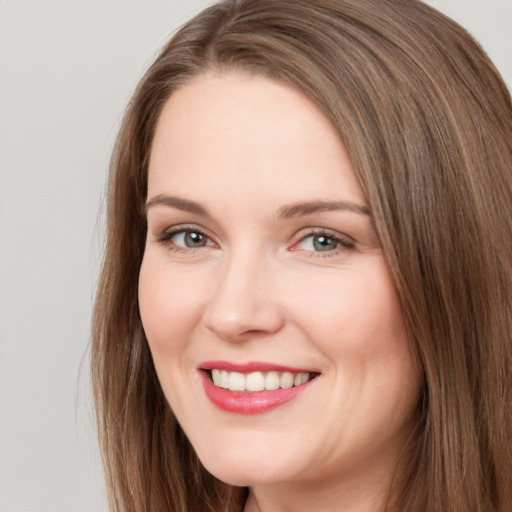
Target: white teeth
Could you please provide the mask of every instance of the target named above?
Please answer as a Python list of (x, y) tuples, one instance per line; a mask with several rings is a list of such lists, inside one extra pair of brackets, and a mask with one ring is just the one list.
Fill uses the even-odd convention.
[(250, 392), (263, 391), (265, 388), (265, 378), (262, 372), (254, 372), (247, 375), (245, 379), (245, 389)]
[(279, 374), (274, 371), (270, 371), (272, 372), (268, 372), (265, 378), (265, 390), (275, 390), (279, 389), (280, 385), (280, 381)]
[(224, 370), (220, 372), (220, 387), (228, 389), (229, 387), (229, 373), (226, 371)]
[(294, 386), (294, 376), (292, 373), (288, 372), (284, 372), (281, 376), (280, 381), (280, 387), (284, 389), (288, 389)]
[(228, 386), (231, 391), (244, 391), (245, 389), (245, 378), (244, 374), (236, 372), (229, 372), (229, 384)]
[(237, 372), (229, 372), (225, 370), (211, 369), (211, 376), (215, 386), (220, 387), (234, 391), (241, 391), (256, 392), (266, 390), (271, 391), (279, 389), (287, 389), (307, 383), (311, 377), (310, 373), (306, 372), (297, 373), (272, 371), (268, 372), (252, 372), (248, 374), (244, 374)]
[[(301, 376), (300, 377), (301, 382), (300, 382), (299, 386), (300, 385), (307, 383), (310, 379), (310, 377), (309, 373), (301, 373), (297, 375)], [(296, 383), (295, 385), (297, 385)]]

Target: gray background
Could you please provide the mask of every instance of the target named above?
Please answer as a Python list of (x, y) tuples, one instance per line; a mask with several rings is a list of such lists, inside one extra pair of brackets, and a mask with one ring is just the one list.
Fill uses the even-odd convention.
[[(125, 103), (129, 94), (167, 36), (209, 1), (146, 1), (0, 0), (0, 512), (106, 512), (106, 499), (94, 428), (88, 367), (90, 318), (102, 247), (103, 199), (109, 155)], [(431, 4), (449, 14), (477, 36), (510, 85), (512, 81), (512, 0), (430, 0)]]

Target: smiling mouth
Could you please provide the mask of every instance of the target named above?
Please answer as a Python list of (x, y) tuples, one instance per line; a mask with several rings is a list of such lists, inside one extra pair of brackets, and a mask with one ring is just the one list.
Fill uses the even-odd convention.
[(255, 362), (235, 363), (224, 361), (208, 361), (201, 364), (198, 368), (201, 374), (205, 393), (211, 402), (218, 408), (226, 412), (247, 415), (263, 414), (294, 400), (313, 385), (321, 373), (301, 368), (293, 368), (269, 363)]
[(230, 391), (254, 393), (264, 391), (273, 391), (281, 389), (288, 389), (301, 386), (307, 383), (316, 377), (319, 373), (307, 372), (269, 371), (258, 371), (247, 373), (243, 373), (218, 369), (205, 370), (210, 379), (216, 387), (222, 388)]

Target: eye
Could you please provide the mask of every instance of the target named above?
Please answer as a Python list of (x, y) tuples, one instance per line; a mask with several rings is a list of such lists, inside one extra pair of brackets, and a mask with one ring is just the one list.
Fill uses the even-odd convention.
[(341, 251), (352, 249), (354, 248), (354, 242), (348, 237), (323, 230), (305, 235), (290, 249), (293, 251), (304, 251), (309, 252), (313, 255), (317, 253), (327, 253), (324, 255), (337, 254)]
[(208, 243), (208, 238), (202, 233), (195, 231), (188, 231), (188, 230), (177, 234), (173, 237), (174, 243), (178, 245), (190, 248), (194, 248), (206, 246)]
[(334, 250), (338, 248), (340, 244), (339, 240), (329, 236), (323, 235), (310, 235), (302, 240), (302, 246), (304, 250), (308, 250), (321, 252)]
[(177, 250), (186, 249), (193, 249), (211, 246), (215, 246), (215, 243), (204, 233), (196, 229), (181, 228), (181, 229), (164, 233), (158, 238), (158, 242), (169, 245), (172, 248)]

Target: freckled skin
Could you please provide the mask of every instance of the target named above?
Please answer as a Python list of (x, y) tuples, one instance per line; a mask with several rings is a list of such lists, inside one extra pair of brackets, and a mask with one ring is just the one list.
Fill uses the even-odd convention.
[[(201, 205), (203, 213), (157, 203), (148, 210), (148, 236), (140, 275), (139, 296), (142, 320), (164, 394), (206, 468), (221, 480), (237, 485), (249, 485), (262, 510), (311, 510), (311, 503), (322, 504), (321, 510), (376, 510), (387, 487), (396, 458), (409, 435), (422, 381), (422, 372), (414, 363), (400, 305), (368, 214), (341, 209), (286, 216), (279, 215), (290, 204), (315, 201), (343, 201), (368, 206), (345, 149), (329, 121), (313, 103), (292, 88), (263, 77), (230, 73), (203, 75), (182, 87), (169, 99), (158, 122), (149, 167), (148, 197), (173, 196)], [(264, 414), (248, 416), (221, 411), (206, 398), (197, 367), (207, 359), (237, 362), (258, 361), (316, 370), (321, 374), (301, 396)], [(252, 496), (246, 510), (256, 505)]]

